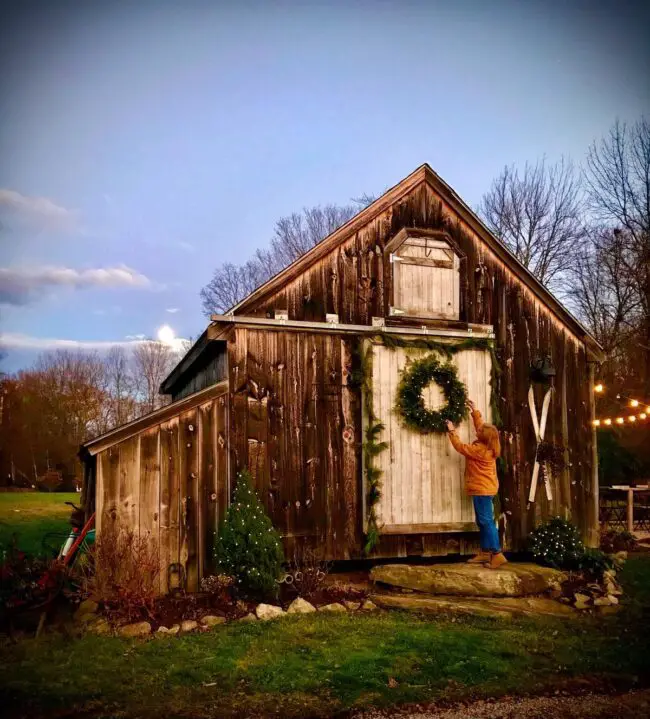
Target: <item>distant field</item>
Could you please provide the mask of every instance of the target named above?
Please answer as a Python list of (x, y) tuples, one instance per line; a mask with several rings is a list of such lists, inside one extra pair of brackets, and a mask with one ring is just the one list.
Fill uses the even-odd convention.
[(0, 547), (6, 547), (16, 534), (19, 548), (27, 552), (35, 554), (48, 553), (48, 547), (58, 547), (64, 540), (60, 535), (68, 531), (71, 508), (65, 504), (66, 500), (79, 503), (80, 495), (76, 493), (9, 492), (0, 492)]

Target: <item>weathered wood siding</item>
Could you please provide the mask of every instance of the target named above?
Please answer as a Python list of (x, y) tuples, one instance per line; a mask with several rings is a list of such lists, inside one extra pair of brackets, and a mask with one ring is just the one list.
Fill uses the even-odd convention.
[(172, 403), (224, 380), (227, 378), (227, 355), (225, 343), (213, 342), (208, 345), (199, 362), (192, 367), (192, 371), (185, 374), (173, 388), (171, 395)]
[(160, 560), (160, 592), (167, 593), (170, 573), (185, 576), (188, 590), (197, 591), (202, 576), (213, 568), (212, 545), (217, 527), (226, 510), (229, 481), (226, 452), (228, 395), (224, 393), (153, 425), (97, 453), (96, 523), (99, 535), (109, 527), (134, 531), (137, 535), (149, 537), (157, 549)]
[[(277, 291), (242, 304), (236, 312), (248, 316), (273, 316), (274, 309), (287, 309), (290, 319), (324, 321), (326, 313), (337, 313), (341, 323), (369, 325), (374, 317), (385, 317), (392, 324), (400, 324), (399, 318), (388, 318), (394, 280), (385, 247), (404, 227), (446, 231), (464, 256), (460, 265), (458, 314), (461, 322), (493, 325), (502, 373), (498, 382), (499, 409), (503, 421), (504, 467), (500, 495), (509, 546), (520, 547), (536, 522), (556, 514), (572, 517), (589, 543), (597, 542), (596, 492), (589, 372), (585, 345), (433, 190), (425, 181), (303, 272), (289, 277)], [(354, 460), (341, 454), (342, 415), (345, 411), (359, 443), (360, 412), (358, 398), (345, 393), (340, 351), (329, 338), (239, 330), (231, 347), (230, 376), (236, 390), (231, 400), (236, 461), (242, 467), (254, 457), (260, 487), (265, 490), (275, 522), (293, 537), (302, 532), (322, 536), (333, 557), (359, 554), (359, 448), (357, 443)], [(567, 447), (567, 471), (553, 479), (554, 501), (547, 502), (541, 484), (536, 503), (529, 505), (527, 499), (535, 452), (535, 439), (527, 401), (531, 363), (541, 353), (551, 355), (557, 369), (546, 438)], [(461, 536), (382, 537), (378, 553), (384, 556), (411, 553), (434, 553), (467, 549)], [(321, 496), (318, 512), (311, 525), (303, 503), (314, 474), (320, 480), (314, 488), (314, 502)], [(250, 394), (249, 377), (256, 383), (272, 388), (266, 403)], [(343, 387), (334, 393), (325, 368), (332, 367)], [(354, 545), (341, 539), (346, 534), (355, 537)], [(537, 405), (541, 406), (542, 391), (539, 387)], [(323, 378), (317, 382), (310, 378), (316, 373)], [(310, 430), (315, 421), (319, 431)], [(312, 452), (310, 441), (318, 443)], [(316, 391), (314, 403), (308, 399)]]
[(335, 334), (254, 330), (238, 327), (230, 341), (231, 433), (232, 470), (249, 467), (256, 488), (274, 524), (284, 537), (289, 557), (306, 542), (319, 548), (330, 558), (346, 558), (356, 555), (361, 544), (359, 444), (360, 440), (359, 395), (347, 386), (347, 377), (351, 364), (350, 343), (354, 341)]
[[(416, 432), (406, 426), (394, 409), (398, 384), (402, 373), (411, 361), (428, 354), (426, 350), (391, 348), (375, 343), (372, 347), (372, 389), (374, 414), (384, 426), (377, 441), (389, 443), (388, 449), (377, 456), (373, 464), (382, 471), (382, 496), (377, 509), (379, 523), (383, 530), (392, 534), (445, 531), (477, 531), (471, 499), (464, 493), (464, 475), (465, 459), (453, 449), (446, 435)], [(469, 350), (456, 354), (452, 361), (457, 366), (459, 379), (466, 384), (468, 392), (487, 422), (491, 421), (490, 402), (490, 382), (491, 360), (488, 352)], [(425, 407), (437, 409), (444, 405), (445, 399), (439, 386), (432, 382), (423, 393)], [(462, 423), (458, 431), (463, 442), (472, 442), (475, 436), (469, 420)]]

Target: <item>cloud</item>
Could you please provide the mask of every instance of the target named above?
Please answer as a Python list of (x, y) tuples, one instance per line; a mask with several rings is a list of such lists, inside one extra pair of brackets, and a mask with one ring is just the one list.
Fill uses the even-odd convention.
[(195, 248), (191, 243), (184, 241), (179, 241), (177, 244), (179, 248), (183, 249), (187, 252), (191, 253), (195, 252)]
[(179, 312), (180, 310), (180, 308), (173, 307), (171, 308), (167, 308), (166, 311), (168, 313), (174, 314)]
[(67, 287), (78, 289), (94, 287), (103, 288), (150, 288), (152, 283), (146, 276), (126, 266), (81, 270), (62, 267), (22, 268), (0, 268), (0, 304), (25, 305), (32, 301), (48, 289), (54, 287)]
[(9, 189), (0, 189), (0, 211), (5, 215), (9, 215), (51, 229), (71, 230), (77, 226), (79, 219), (78, 211), (68, 209), (56, 204), (52, 199), (41, 197), (30, 197)]
[[(0, 337), (0, 348), (7, 350), (27, 350), (44, 351), (60, 349), (94, 351), (108, 350), (115, 347), (133, 348), (141, 344), (156, 341), (148, 339), (142, 334), (128, 336), (123, 340), (72, 340), (56, 338), (43, 338), (17, 333), (2, 333)], [(172, 349), (180, 352), (186, 348), (188, 341), (177, 337), (172, 344)]]

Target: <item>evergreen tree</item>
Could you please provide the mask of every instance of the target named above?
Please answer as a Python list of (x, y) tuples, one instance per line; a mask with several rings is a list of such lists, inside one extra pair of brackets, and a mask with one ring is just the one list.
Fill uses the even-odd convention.
[(251, 485), (250, 473), (244, 469), (238, 476), (231, 504), (227, 511), (215, 545), (215, 557), (218, 565), (223, 572), (235, 577), (238, 586), (245, 591), (258, 595), (276, 595), (278, 586), (276, 582), (281, 573), (284, 556), (281, 539)]

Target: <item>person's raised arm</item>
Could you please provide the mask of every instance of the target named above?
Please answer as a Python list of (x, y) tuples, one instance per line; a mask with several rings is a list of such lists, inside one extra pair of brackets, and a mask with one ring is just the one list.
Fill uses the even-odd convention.
[(465, 402), (470, 411), (475, 429), (476, 433), (478, 434), (483, 426), (484, 422), (481, 414), (472, 400), (469, 399)]
[(466, 444), (461, 441), (452, 422), (447, 420), (448, 435), (451, 443), (455, 450), (466, 457), (471, 458), (484, 458), (484, 449), (480, 446), (472, 444)]

